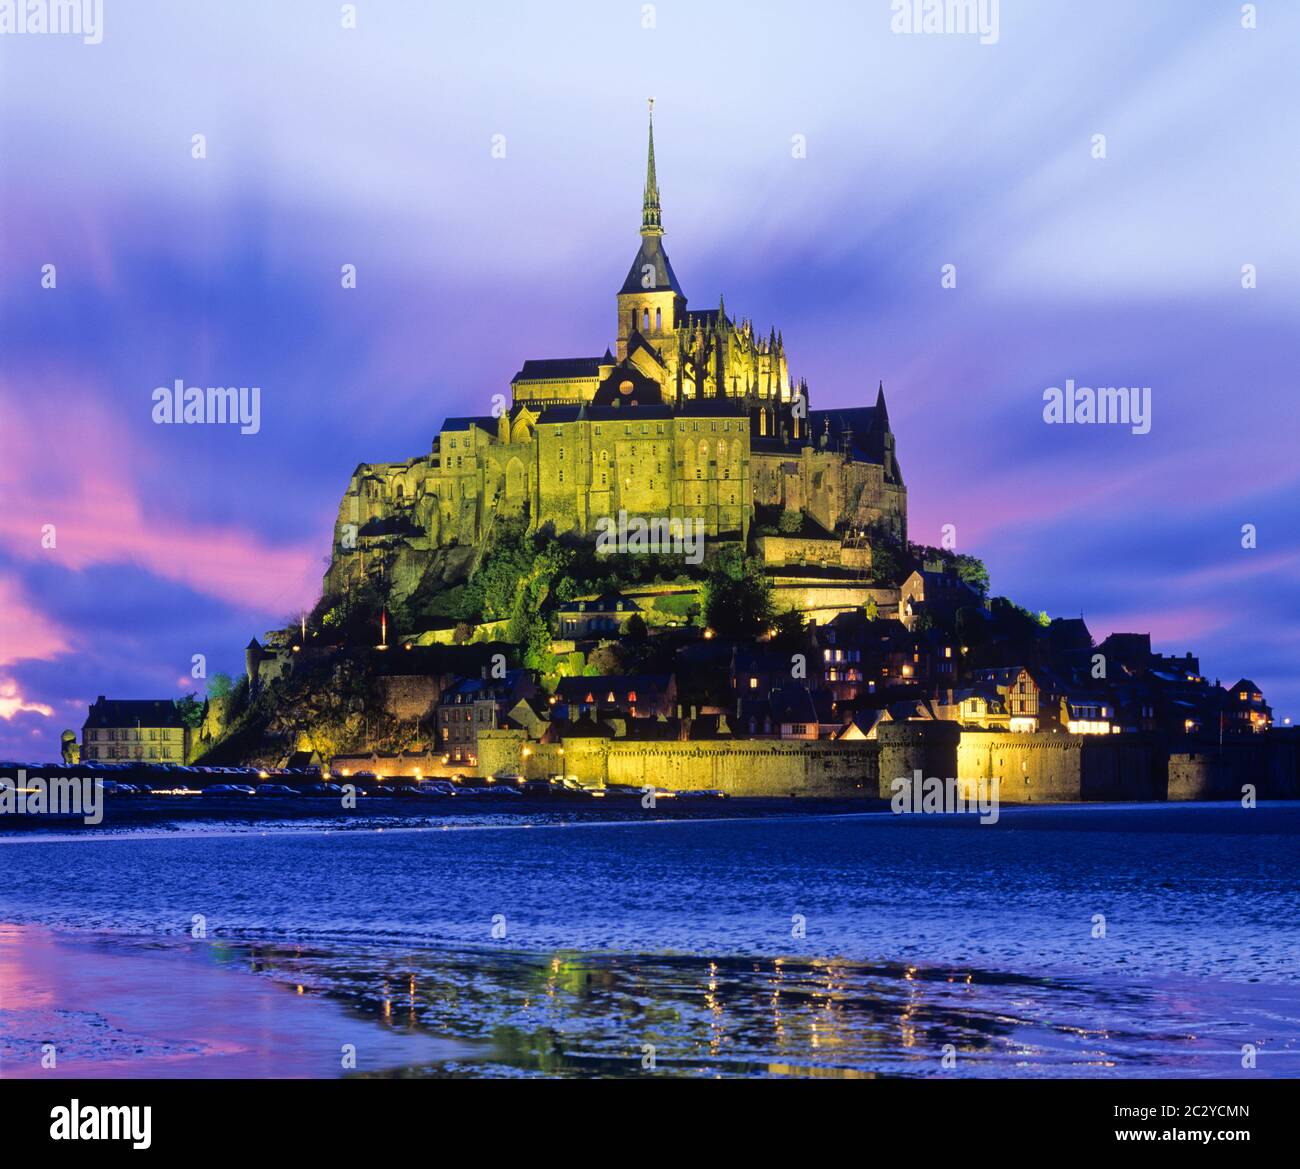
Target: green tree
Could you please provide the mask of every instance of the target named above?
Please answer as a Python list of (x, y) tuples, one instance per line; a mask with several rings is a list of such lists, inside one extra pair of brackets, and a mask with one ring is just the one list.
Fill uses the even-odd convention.
[(898, 579), (901, 575), (899, 559), (892, 549), (885, 547), (872, 547), (872, 568), (874, 580), (883, 585), (892, 585), (898, 583)]
[(589, 654), (585, 673), (593, 675), (615, 675), (624, 673), (626, 669), (626, 657), (618, 645), (611, 643), (599, 646)]
[(204, 706), (198, 700), (194, 692), (174, 701), (174, 705), (178, 711), (181, 719), (186, 727), (195, 729), (202, 725)]
[(874, 596), (869, 598), (865, 607), (867, 620), (874, 621), (878, 618), (879, 607)]
[(543, 674), (551, 674), (556, 671), (557, 660), (551, 649), (551, 633), (547, 621), (539, 615), (533, 613), (524, 623), (523, 633), (519, 643), (522, 648), (522, 660), (525, 667)]
[(215, 674), (208, 680), (207, 691), (209, 698), (226, 698), (232, 693), (234, 684), (229, 674), (219, 672)]
[(772, 635), (770, 644), (773, 649), (783, 652), (795, 652), (803, 649), (806, 627), (804, 616), (797, 610), (791, 609), (777, 615), (772, 623)]
[(729, 640), (753, 640), (770, 628), (774, 614), (771, 583), (763, 571), (761, 562), (744, 556), (743, 551), (732, 546), (719, 555), (712, 572), (704, 587), (704, 613), (708, 624), (719, 636)]
[(976, 589), (982, 597), (987, 597), (990, 586), (990, 578), (987, 568), (980, 559), (966, 554), (958, 554), (953, 561), (953, 565), (959, 578)]
[(794, 535), (800, 532), (803, 526), (803, 516), (800, 510), (787, 509), (782, 511), (778, 524), (778, 531), (784, 535)]

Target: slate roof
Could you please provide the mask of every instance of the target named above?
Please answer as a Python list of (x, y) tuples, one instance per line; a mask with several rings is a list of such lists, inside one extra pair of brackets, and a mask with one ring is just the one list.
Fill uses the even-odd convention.
[(607, 613), (612, 612), (635, 613), (641, 611), (641, 607), (633, 600), (615, 592), (608, 592), (593, 600), (577, 600), (569, 601), (561, 605), (558, 611), (562, 613)]
[[(670, 264), (666, 251), (662, 246), (661, 237), (654, 235), (642, 236), (641, 244), (619, 294), (672, 291), (680, 295), (684, 295)], [(648, 287), (644, 281), (644, 269), (648, 266), (653, 269), (654, 276), (653, 287)]]
[(526, 360), (511, 382), (523, 380), (569, 380), (598, 377), (598, 370), (604, 359), (600, 357), (589, 358), (579, 357), (573, 358)]
[(626, 700), (626, 696), (631, 692), (643, 691), (646, 696), (661, 695), (666, 692), (672, 680), (672, 674), (654, 675), (617, 675), (572, 677), (561, 679), (556, 690), (557, 696), (565, 702), (585, 703), (587, 693), (593, 694), (593, 703), (607, 703), (609, 694), (613, 692), (618, 700)]
[(485, 430), (491, 434), (496, 434), (498, 426), (498, 420), (491, 416), (465, 416), (446, 418), (441, 429), (445, 431), (454, 431), (465, 430), (475, 427)]
[(94, 704), (90, 706), (83, 727), (104, 728), (144, 727), (149, 728), (181, 728), (185, 725), (173, 700), (110, 700), (100, 695)]

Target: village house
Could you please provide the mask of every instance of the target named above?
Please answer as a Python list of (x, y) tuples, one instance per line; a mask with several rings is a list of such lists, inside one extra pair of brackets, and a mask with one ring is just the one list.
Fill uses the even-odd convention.
[(476, 764), (478, 757), (478, 737), (481, 730), (495, 730), (500, 726), (502, 717), (515, 709), (520, 701), (532, 697), (537, 691), (529, 671), (518, 669), (506, 672), (502, 678), (471, 678), (462, 680), (443, 692), (437, 711), (437, 744), (449, 763)]
[(172, 700), (110, 700), (101, 694), (90, 707), (82, 729), (81, 761), (85, 762), (108, 761), (136, 761), (156, 763), (186, 763), (191, 732), (182, 719), (180, 710)]
[(583, 716), (589, 715), (596, 719), (619, 714), (628, 718), (667, 717), (673, 713), (677, 696), (676, 678), (671, 674), (656, 675), (621, 675), (589, 676), (561, 679), (556, 691), (556, 705), (553, 709), (553, 716), (574, 721)]

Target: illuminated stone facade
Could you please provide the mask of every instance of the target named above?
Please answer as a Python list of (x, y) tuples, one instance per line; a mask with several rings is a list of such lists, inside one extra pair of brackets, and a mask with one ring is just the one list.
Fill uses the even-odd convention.
[(328, 586), (334, 590), (359, 573), (384, 573), (397, 594), (411, 591), (435, 556), (447, 580), (466, 573), (498, 517), (525, 517), (532, 527), (591, 535), (602, 517), (696, 520), (712, 538), (747, 540), (759, 508), (803, 514), (828, 535), (860, 548), (864, 533), (883, 530), (899, 540), (906, 536), (906, 491), (897, 460), (882, 385), (872, 407), (811, 411), (807, 384), (791, 377), (783, 337), (773, 328), (763, 335), (749, 321), (730, 317), (721, 298), (716, 309), (691, 310), (665, 252), (651, 127), (640, 246), (616, 299), (615, 346), (600, 357), (525, 361), (493, 415), (447, 418), (428, 455), (395, 464), (363, 464), (356, 469), (339, 509)]

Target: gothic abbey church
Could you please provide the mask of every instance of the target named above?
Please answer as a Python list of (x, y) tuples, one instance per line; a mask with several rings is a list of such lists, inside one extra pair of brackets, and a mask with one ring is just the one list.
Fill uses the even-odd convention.
[(872, 407), (812, 411), (807, 384), (790, 375), (783, 337), (773, 329), (765, 337), (747, 320), (730, 318), (721, 297), (716, 308), (692, 310), (665, 251), (651, 122), (639, 246), (616, 298), (616, 344), (599, 357), (526, 360), (511, 382), (511, 405), (497, 416), (447, 418), (428, 455), (397, 464), (363, 464), (356, 469), (340, 506), (327, 590), (334, 591), (360, 572), (383, 572), (397, 592), (409, 592), (435, 560), (448, 580), (466, 571), (499, 517), (525, 517), (532, 527), (593, 537), (600, 517), (635, 516), (701, 521), (709, 538), (747, 541), (755, 522), (802, 512), (804, 529), (822, 538), (858, 541), (874, 531), (906, 537), (906, 495), (881, 386)]

